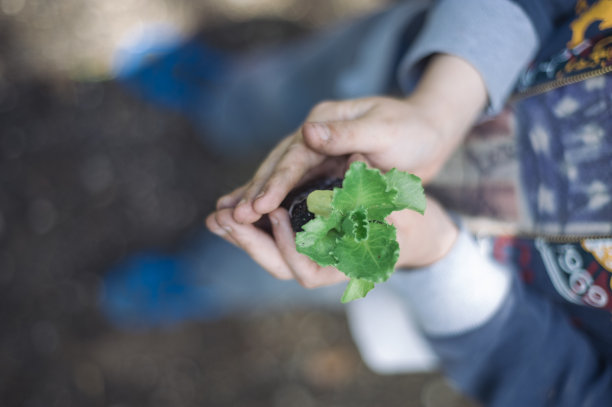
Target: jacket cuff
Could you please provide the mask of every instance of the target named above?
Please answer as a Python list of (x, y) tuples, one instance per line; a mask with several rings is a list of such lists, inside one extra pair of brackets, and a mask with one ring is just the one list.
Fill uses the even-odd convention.
[(449, 253), (441, 260), (426, 268), (411, 270), (399, 270), (393, 274), (389, 280), (392, 286), (408, 304), (425, 333), (430, 336), (445, 336), (461, 334), (476, 328), (487, 322), (500, 308), (509, 294), (511, 283), (511, 276), (509, 271), (482, 253), (480, 248), (466, 230), (462, 229), (457, 240)]
[(502, 109), (513, 88), (521, 70), (525, 68), (534, 55), (539, 45), (537, 34), (532, 23), (521, 7), (508, 0), (441, 0), (430, 12), (421, 32), (400, 63), (397, 74), (400, 85), (405, 93), (409, 93), (421, 74), (425, 59), (435, 53), (444, 53), (462, 58), (474, 66), (481, 74), (487, 88), (489, 99), (489, 113), (497, 113)]

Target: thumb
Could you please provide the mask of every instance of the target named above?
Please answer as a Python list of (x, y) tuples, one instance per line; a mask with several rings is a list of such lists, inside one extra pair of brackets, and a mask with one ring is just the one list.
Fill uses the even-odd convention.
[(361, 153), (366, 154), (378, 152), (384, 148), (385, 142), (384, 132), (379, 131), (376, 124), (366, 117), (362, 117), (354, 120), (350, 120), (327, 122), (308, 122), (303, 125), (302, 134), (306, 145), (312, 149), (322, 154), (334, 156), (356, 153)]

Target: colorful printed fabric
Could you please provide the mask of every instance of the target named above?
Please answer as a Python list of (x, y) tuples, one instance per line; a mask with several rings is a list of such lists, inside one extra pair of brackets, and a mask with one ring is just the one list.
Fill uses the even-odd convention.
[(569, 16), (566, 23), (556, 28), (554, 35), (547, 37), (538, 55), (532, 64), (522, 74), (517, 87), (518, 93), (538, 93), (549, 90), (554, 87), (562, 86), (577, 81), (581, 81), (587, 77), (606, 73), (612, 71), (612, 0), (578, 0), (574, 8), (574, 15)]
[(612, 236), (612, 96), (612, 76), (605, 75), (523, 99), (494, 120), (481, 124), (469, 135), (464, 145), (451, 160), (429, 190), (451, 209), (469, 217), (502, 220), (503, 226), (478, 223), (479, 233), (492, 234), (604, 236)]
[(603, 346), (596, 346), (612, 361), (612, 349), (604, 344), (612, 343), (611, 315), (612, 309), (612, 239), (587, 239), (564, 242), (557, 242), (539, 238), (535, 239), (508, 237), (484, 238), (485, 246), (490, 247), (495, 259), (516, 269), (520, 278), (528, 288), (537, 292), (544, 298), (560, 307), (570, 318), (573, 324), (587, 333), (592, 340)]
[(599, 236), (612, 235), (612, 115), (612, 77), (608, 75), (594, 78), (525, 99), (517, 104), (518, 140), (518, 156), (520, 163), (520, 182), (529, 225), (532, 232), (559, 235)]

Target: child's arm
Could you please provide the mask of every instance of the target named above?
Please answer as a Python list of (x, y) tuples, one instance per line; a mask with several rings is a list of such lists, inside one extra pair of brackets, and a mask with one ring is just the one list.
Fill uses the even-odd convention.
[(540, 18), (539, 14), (528, 14), (521, 6), (522, 1), (498, 0), (440, 0), (429, 10), (425, 23), (403, 57), (397, 71), (397, 77), (404, 92), (409, 93), (414, 83), (418, 82), (419, 68), (431, 55), (438, 53), (453, 55), (468, 61), (480, 74), (486, 86), (488, 95), (488, 113), (495, 113), (501, 110), (512, 91), (521, 72), (530, 62), (543, 40), (538, 35), (539, 21), (532, 18)]

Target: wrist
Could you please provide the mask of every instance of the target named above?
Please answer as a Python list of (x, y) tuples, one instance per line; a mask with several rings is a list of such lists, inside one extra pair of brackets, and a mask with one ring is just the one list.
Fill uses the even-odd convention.
[(486, 105), (487, 101), (487, 92), (484, 81), (478, 71), (470, 64), (461, 58), (445, 54), (436, 54), (431, 56), (424, 73), (416, 89), (409, 97), (410, 101), (421, 110), (423, 116), (440, 136), (445, 144), (454, 146), (460, 143), (464, 135), (475, 122)]
[(408, 210), (392, 214), (389, 219), (397, 229), (397, 238), (400, 248), (400, 255), (396, 267), (405, 269), (420, 268), (432, 265), (445, 257), (451, 250), (459, 236), (459, 228), (442, 207), (434, 200), (428, 198), (427, 207), (424, 216)]

